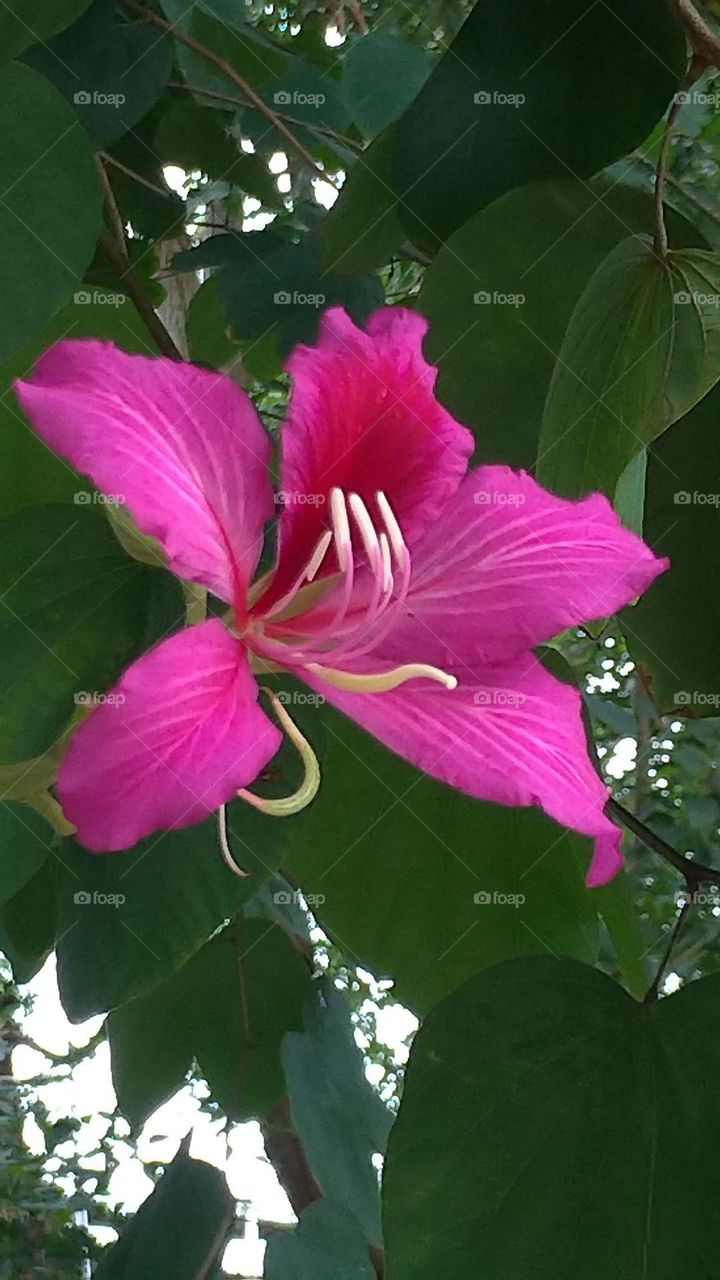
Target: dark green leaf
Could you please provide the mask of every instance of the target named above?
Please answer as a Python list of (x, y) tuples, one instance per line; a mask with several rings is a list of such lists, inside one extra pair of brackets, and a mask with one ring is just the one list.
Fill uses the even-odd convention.
[(297, 243), (282, 240), (274, 231), (240, 235), (216, 235), (194, 249), (176, 256), (175, 265), (182, 270), (205, 265), (218, 266), (217, 289), (236, 336), (243, 339), (258, 339), (276, 333), (281, 351), (286, 352), (297, 342), (315, 340), (321, 312), (325, 307), (336, 304), (344, 305), (357, 323), (362, 323), (383, 300), (382, 286), (376, 276), (340, 277), (322, 269), (321, 262), (321, 241), (310, 234)]
[(516, 960), (475, 977), (430, 1014), (412, 1046), (401, 1111), (391, 1136), (384, 1180), (384, 1220), (388, 1273), (409, 1280), (448, 1280), (471, 1274), (481, 1280), (547, 1280), (579, 1275), (586, 1280), (676, 1280), (679, 1275), (710, 1278), (715, 1265), (714, 1209), (720, 1187), (714, 1159), (715, 1107), (712, 1087), (720, 1066), (720, 978), (695, 982), (675, 997), (639, 1005), (603, 974), (572, 962), (545, 957)]
[(43, 327), (76, 287), (93, 255), (101, 219), (100, 191), (89, 142), (74, 113), (54, 87), (29, 67), (13, 63), (0, 75), (0, 114), (4, 122), (0, 142), (0, 170), (4, 189), (0, 201), (0, 239), (4, 254), (3, 285), (0, 297), (0, 360), (5, 360)]
[(398, 997), (421, 1013), (477, 970), (519, 953), (560, 951), (592, 959), (595, 953), (596, 919), (592, 895), (582, 884), (588, 857), (588, 842), (562, 830), (537, 810), (510, 809), (479, 803), (421, 774), (326, 707), (321, 714), (327, 737), (319, 752), (323, 776), (319, 796), (305, 815), (294, 819), (289, 853), (291, 866), (304, 892), (325, 896), (315, 912), (346, 953), (375, 971), (396, 978)]
[(88, 6), (91, 0), (4, 0), (0, 16), (0, 61), (4, 62), (17, 56), (30, 45), (38, 41), (46, 41), (74, 22)]
[(400, 117), (419, 92), (432, 70), (433, 60), (423, 49), (394, 33), (383, 30), (376, 30), (351, 45), (346, 56), (343, 72), (343, 88), (352, 118), (367, 139), (373, 139), (389, 125)]
[(533, 181), (566, 176), (589, 177), (642, 142), (664, 112), (685, 68), (685, 45), (682, 31), (668, 9), (653, 0), (612, 0), (588, 7), (580, 0), (486, 0), (477, 4), (397, 128), (394, 173), (406, 207), (413, 211), (406, 224), (419, 242), (443, 239), (482, 206), (513, 187)]
[(328, 982), (307, 1001), (305, 1032), (287, 1035), (283, 1044), (283, 1062), (294, 1124), (313, 1174), (322, 1191), (355, 1215), (369, 1243), (381, 1243), (379, 1190), (377, 1171), (371, 1162), (373, 1155), (384, 1152), (393, 1117), (365, 1077), (363, 1059), (355, 1041), (350, 1012), (344, 997)]
[(195, 1058), (217, 1102), (234, 1121), (263, 1116), (285, 1091), (280, 1052), (283, 1034), (300, 1024), (302, 1004), (310, 974), (282, 930), (264, 920), (238, 921), (202, 949), (168, 981), (113, 1013), (108, 1021), (114, 1084), (122, 1111), (138, 1127), (159, 1104), (179, 1088)]
[(385, 264), (407, 238), (398, 213), (391, 172), (392, 140), (391, 131), (381, 137), (356, 159), (338, 200), (326, 218), (324, 225), (324, 264), (327, 269), (342, 275), (374, 269)]
[(717, 387), (684, 418), (654, 443), (649, 454), (646, 506), (645, 537), (658, 554), (670, 556), (671, 567), (634, 606), (623, 611), (622, 620), (631, 654), (647, 673), (653, 698), (663, 711), (692, 716), (716, 716), (720, 714), (720, 596), (715, 588), (720, 547), (720, 482), (717, 469), (720, 392)]
[(375, 1274), (358, 1222), (347, 1209), (331, 1200), (323, 1199), (312, 1203), (301, 1216), (297, 1227), (284, 1233), (274, 1233), (268, 1242), (264, 1271), (265, 1280), (374, 1280)]
[(0, 904), (6, 903), (15, 896), (36, 873), (48, 856), (52, 832), (47, 823), (27, 806), (14, 802), (3, 801), (0, 807)]
[(58, 976), (64, 1008), (74, 1022), (114, 1007), (146, 991), (186, 962), (224, 921), (232, 916), (278, 867), (284, 835), (283, 824), (237, 802), (229, 810), (229, 826), (235, 854), (250, 874), (245, 880), (236, 876), (221, 862), (214, 816), (198, 825), (149, 837), (127, 852), (98, 857), (67, 840), (61, 849), (63, 866), (58, 889)]
[(572, 315), (550, 385), (539, 439), (538, 479), (549, 488), (569, 498), (599, 490), (613, 498), (620, 475), (635, 456), (696, 403), (720, 377), (720, 259), (707, 252), (688, 250), (670, 254), (666, 264), (657, 257), (649, 239), (634, 236), (618, 245), (595, 271)]
[(93, 492), (86, 481), (73, 506), (27, 508), (0, 523), (0, 644), (4, 658), (0, 687), (0, 761), (9, 763), (39, 754), (54, 743), (78, 702), (87, 702), (106, 690), (131, 660), (183, 619), (179, 586), (165, 571), (148, 568), (126, 556), (100, 509), (92, 509)]
[(36, 46), (29, 52), (28, 61), (54, 84), (73, 107), (79, 120), (98, 146), (107, 147), (134, 126), (149, 110), (163, 91), (171, 71), (172, 51), (170, 39), (144, 22), (119, 22), (115, 20), (116, 0), (96, 0), (83, 17), (46, 46)]
[(206, 1163), (190, 1159), (183, 1147), (163, 1174), (150, 1197), (143, 1203), (134, 1218), (127, 1224), (117, 1244), (103, 1256), (94, 1273), (95, 1280), (206, 1280), (219, 1256), (234, 1214), (234, 1203), (222, 1173)]
[(56, 935), (56, 886), (58, 863), (55, 857), (48, 857), (35, 874), (12, 899), (0, 907), (0, 950), (9, 958), (16, 983), (28, 983), (42, 966), (53, 948)]
[[(539, 428), (550, 379), (572, 312), (591, 276), (608, 253), (631, 232), (644, 232), (652, 225), (653, 209), (650, 197), (600, 181), (587, 185), (569, 180), (525, 187), (501, 197), (455, 233), (427, 272), (416, 305), (431, 321), (426, 351), (440, 369), (438, 388), (441, 399), (460, 421), (474, 428), (478, 444), (477, 460), (531, 468), (535, 464)], [(686, 245), (702, 243), (695, 231), (679, 217), (672, 220), (673, 243)]]
[(94, 337), (112, 341), (129, 352), (152, 353), (152, 342), (135, 308), (126, 297), (105, 287), (84, 286), (76, 290), (73, 301), (59, 311), (51, 324), (0, 367), (0, 511), (4, 517), (20, 507), (57, 502), (72, 502), (75, 494), (90, 488), (68, 464), (53, 453), (30, 427), (19, 407), (12, 388), (15, 379), (26, 377), (43, 351), (62, 338)]

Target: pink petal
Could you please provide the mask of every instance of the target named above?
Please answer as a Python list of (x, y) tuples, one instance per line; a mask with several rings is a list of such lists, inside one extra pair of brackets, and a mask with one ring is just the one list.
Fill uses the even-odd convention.
[[(306, 671), (298, 672), (309, 685), (392, 750), (428, 774), (471, 796), (505, 805), (525, 806), (536, 804), (564, 826), (596, 838), (595, 854), (586, 879), (589, 886), (607, 882), (622, 867), (619, 848), (620, 832), (603, 813), (609, 794), (588, 757), (578, 691), (548, 674), (531, 653), (510, 663), (469, 673), (456, 670), (460, 683), (453, 692), (424, 680), (413, 680), (386, 694), (341, 691)], [(366, 659), (353, 669), (369, 670), (374, 665)]]
[(104, 492), (124, 500), (142, 531), (156, 537), (164, 548), (171, 568), (180, 576), (200, 583), (228, 602), (240, 602), (256, 566), (262, 546), (262, 525), (274, 509), (267, 469), (271, 445), (247, 396), (227, 377), (168, 359), (128, 355), (111, 344), (94, 340), (72, 340), (57, 343), (42, 356), (29, 381), (14, 384), (21, 406), (42, 438)]
[(473, 447), (472, 435), (452, 418), (433, 395), (437, 371), (423, 359), (421, 344), (428, 325), (421, 315), (399, 307), (381, 309), (369, 319), (366, 332), (357, 328), (342, 308), (331, 308), (323, 315), (317, 347), (297, 346), (287, 365), (294, 381), (288, 415), (282, 434), (281, 494), (285, 497), (279, 528), (279, 564), (271, 596), (276, 599), (303, 568), (328, 520), (328, 494), (334, 486), (361, 495), (373, 517), (379, 520), (375, 499), (376, 490), (384, 490), (410, 545), (437, 516), (460, 483)]
[(428, 532), (413, 559), (413, 574), (408, 604), (412, 617), (403, 621), (383, 647), (387, 652), (402, 653), (404, 661), (421, 660), (443, 666), (448, 662), (500, 662), (554, 636), (567, 627), (612, 613), (642, 593), (669, 562), (656, 557), (640, 538), (623, 527), (605, 497), (596, 494), (579, 501), (566, 501), (545, 491), (528, 475), (503, 466), (483, 466), (470, 473), (437, 522)]
[(253, 779), (280, 747), (281, 735), (257, 704), (257, 686), (249, 670), (243, 647), (216, 618), (185, 630), (160, 643), (127, 669), (122, 678), (74, 735), (59, 776), (59, 793), (65, 814), (77, 827), (79, 842), (98, 852), (126, 849), (157, 829), (182, 827), (200, 821)]

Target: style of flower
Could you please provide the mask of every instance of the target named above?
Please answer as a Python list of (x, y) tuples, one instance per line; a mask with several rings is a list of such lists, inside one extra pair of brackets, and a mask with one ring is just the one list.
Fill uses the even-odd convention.
[(16, 384), (20, 403), (39, 435), (105, 493), (121, 494), (141, 531), (159, 540), (171, 570), (231, 605), (227, 622), (215, 618), (187, 627), (156, 645), (127, 669), (112, 692), (123, 695), (98, 706), (75, 733), (58, 779), (59, 797), (83, 844), (96, 851), (121, 850), (154, 831), (196, 823), (246, 789), (274, 756), (283, 738), (260, 704), (253, 669), (288, 670), (417, 768), (472, 796), (506, 805), (539, 805), (559, 823), (596, 838), (588, 884), (603, 884), (620, 869), (619, 832), (603, 813), (608, 793), (588, 756), (577, 690), (546, 671), (532, 649), (569, 626), (612, 613), (639, 595), (667, 565), (622, 525), (603, 496), (568, 502), (545, 491), (526, 473), (495, 465), (467, 469), (474, 440), (433, 395), (436, 372), (421, 355), (426, 320), (405, 308), (382, 308), (361, 331), (339, 307), (323, 315), (317, 347), (298, 346), (288, 362), (293, 391), (281, 436), (280, 507), (274, 568), (254, 583), (266, 524), (277, 508), (268, 470), (271, 445), (248, 396), (227, 376), (163, 358), (128, 355), (101, 341), (61, 341), (43, 356), (30, 379)]

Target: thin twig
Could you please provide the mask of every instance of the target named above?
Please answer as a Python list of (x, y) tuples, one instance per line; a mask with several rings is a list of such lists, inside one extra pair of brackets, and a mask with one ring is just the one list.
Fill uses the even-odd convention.
[(685, 92), (697, 79), (706, 64), (699, 64), (698, 59), (693, 55), (685, 72), (678, 90), (673, 97), (662, 138), (656, 168), (654, 202), (655, 211), (654, 234), (654, 247), (656, 255), (663, 261), (667, 258), (668, 248), (667, 234), (664, 217), (664, 194), (669, 146), (675, 122), (685, 98)]
[(684, 29), (690, 44), (697, 58), (702, 61), (705, 66), (713, 66), (720, 67), (720, 39), (702, 17), (691, 0), (669, 0), (670, 7)]
[(108, 177), (102, 153), (97, 153), (94, 158), (103, 195), (104, 204), (110, 226), (113, 232), (118, 249), (122, 253), (126, 260), (130, 260), (127, 245), (124, 224)]
[(286, 141), (288, 145), (297, 155), (326, 181), (331, 181), (330, 177), (314, 159), (284, 123), (273, 109), (268, 106), (252, 87), (232, 66), (228, 61), (198, 41), (158, 15), (131, 0), (123, 0), (126, 7), (159, 29), (172, 35), (198, 55), (213, 65), (231, 82), (240, 90)]
[(690, 892), (694, 893), (702, 883), (720, 884), (720, 871), (688, 859), (645, 825), (640, 819), (612, 798), (605, 805), (605, 814), (630, 831), (648, 848), (659, 856), (682, 875)]
[(103, 228), (99, 238), (99, 245), (131, 299), (161, 353), (175, 360), (182, 360), (182, 355), (162, 321), (155, 311), (135, 276), (133, 266), (123, 255), (108, 228)]
[(644, 1004), (657, 1000), (660, 987), (682, 926), (693, 903), (692, 899), (688, 898), (684, 903), (672, 927), (665, 950), (654, 979), (644, 998)]
[[(169, 81), (167, 87), (184, 91), (255, 111), (259, 110), (252, 102), (229, 94), (180, 81)], [(360, 142), (325, 125), (310, 123), (283, 112), (276, 112), (278, 119), (328, 136), (357, 151), (364, 149)]]
[(98, 153), (104, 164), (111, 165), (138, 183), (141, 184), (154, 193), (166, 199), (171, 197), (172, 193), (168, 188), (164, 189), (153, 183), (137, 172), (120, 161), (115, 157), (109, 153), (102, 151)]

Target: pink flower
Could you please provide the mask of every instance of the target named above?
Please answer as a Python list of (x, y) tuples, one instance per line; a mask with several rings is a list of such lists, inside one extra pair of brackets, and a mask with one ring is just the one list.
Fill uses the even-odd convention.
[(597, 886), (612, 877), (621, 865), (618, 831), (603, 813), (607, 792), (587, 756), (578, 691), (546, 673), (531, 649), (572, 624), (611, 613), (638, 595), (667, 565), (621, 525), (603, 496), (568, 502), (543, 491), (527, 474), (496, 465), (466, 470), (474, 441), (433, 396), (435, 373), (420, 353), (426, 324), (420, 315), (395, 307), (376, 312), (364, 333), (337, 307), (324, 315), (317, 347), (297, 347), (289, 362), (294, 387), (283, 433), (277, 560), (273, 572), (251, 586), (274, 501), (268, 470), (270, 443), (247, 396), (223, 375), (163, 359), (128, 355), (101, 341), (62, 341), (44, 355), (30, 380), (16, 384), (21, 405), (43, 439), (106, 492), (122, 494), (140, 529), (160, 540), (172, 571), (207, 588), (234, 608), (233, 627), (212, 619), (175, 633), (129, 667), (113, 692), (124, 695), (97, 707), (75, 734), (59, 777), (59, 795), (82, 843), (96, 851), (122, 850), (158, 828), (177, 828), (201, 820), (253, 780), (279, 748), (282, 734), (259, 706), (249, 659), (259, 657), (288, 669), (398, 754), (432, 775), (471, 795), (508, 805), (539, 804), (552, 818), (597, 840), (587, 883)]

